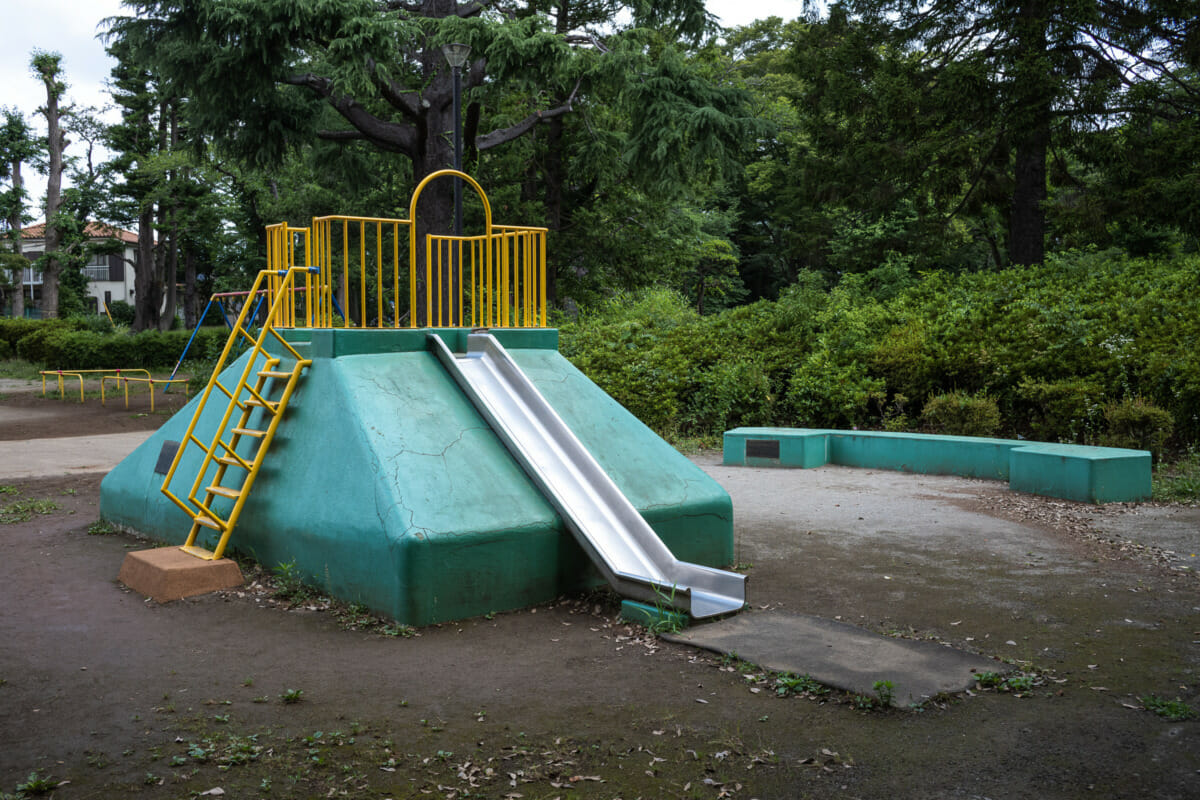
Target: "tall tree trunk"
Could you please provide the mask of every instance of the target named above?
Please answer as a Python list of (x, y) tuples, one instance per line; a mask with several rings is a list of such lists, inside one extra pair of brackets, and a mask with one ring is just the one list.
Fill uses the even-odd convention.
[(196, 265), (194, 252), (191, 246), (184, 246), (184, 310), (185, 328), (190, 329), (195, 328), (199, 322), (198, 318), (200, 313), (196, 280)]
[(152, 206), (147, 205), (142, 208), (138, 218), (138, 240), (134, 290), (135, 308), (134, 331), (141, 331), (157, 327), (161, 297), (157, 289), (154, 232), (154, 211)]
[[(171, 198), (159, 205), (166, 217), (168, 236), (164, 267), (165, 303), (158, 327), (162, 332), (170, 329), (175, 319), (177, 303), (178, 261), (179, 252), (178, 203), (175, 194), (177, 187), (175, 170), (169, 170), (166, 175), (168, 193)], [(174, 151), (178, 142), (178, 122), (174, 107), (168, 102), (164, 102), (160, 108), (160, 124), (169, 124), (165, 140), (160, 145), (160, 151)]]
[(1042, 0), (1022, 4), (1019, 10), (1017, 28), (1019, 57), (1014, 69), (1015, 80), (1013, 129), (1017, 131), (1014, 171), (1014, 185), (1009, 223), (1009, 256), (1012, 263), (1021, 265), (1040, 264), (1044, 260), (1046, 225), (1044, 204), (1047, 198), (1047, 156), (1050, 139), (1051, 107), (1053, 94), (1052, 79), (1045, 61), (1049, 45), (1047, 35), (1047, 11)]
[[(24, 270), (23, 266), (12, 269), (13, 291), (10, 299), (11, 307), (11, 314), (14, 319), (21, 318), (24, 312), (24, 301), (23, 286)], [(23, 256), (22, 221), (22, 202), (17, 202), (14, 206), (12, 213), (7, 220), (9, 229), (13, 234), (13, 252), (19, 256)], [(23, 180), (21, 172), (21, 159), (14, 159), (10, 165), (10, 170), (13, 193), (19, 198), (23, 197)]]
[(59, 288), (58, 284), (62, 266), (58, 259), (52, 255), (61, 248), (62, 236), (56, 218), (61, 205), (61, 187), (64, 168), (63, 159), (66, 146), (66, 136), (61, 127), (59, 101), (63, 86), (58, 80), (59, 66), (57, 57), (45, 60), (39, 70), (47, 90), (47, 102), (43, 111), (47, 121), (48, 167), (45, 213), (46, 219), (44, 244), (46, 257), (42, 272), (42, 286), (41, 309), (43, 318), (58, 317)]
[[(556, 117), (549, 121), (546, 142), (545, 198), (544, 202), (547, 226), (551, 231), (560, 232), (563, 226), (564, 206), (565, 162), (563, 152), (565, 148), (564, 137), (565, 124), (562, 117)], [(555, 271), (547, 268), (547, 303), (553, 305), (557, 302), (557, 283)]]
[[(444, 325), (451, 320), (451, 312), (456, 312), (457, 278), (448, 260), (444, 262), (433, 288), (425, 285), (425, 239), (428, 234), (448, 234), (453, 231), (454, 209), (453, 195), (454, 181), (448, 178), (433, 181), (422, 191), (416, 216), (418, 283), (418, 308), (411, 311), (418, 324), (429, 326), (438, 324), (439, 314)], [(424, 125), (419, 125), (416, 149), (411, 159), (414, 186), (436, 171), (453, 167), (454, 150), (453, 145), (454, 129), (452, 72), (439, 47), (425, 47), (422, 51), (422, 68), (428, 88), (425, 96), (434, 100), (423, 112)], [(439, 17), (451, 14), (455, 4), (444, 0), (426, 0), (426, 9)], [(432, 299), (432, 315), (426, 315), (426, 292), (437, 292)]]

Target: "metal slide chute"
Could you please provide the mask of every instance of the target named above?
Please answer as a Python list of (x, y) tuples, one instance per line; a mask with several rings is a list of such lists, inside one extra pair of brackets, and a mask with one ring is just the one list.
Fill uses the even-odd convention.
[(427, 335), (430, 347), (516, 459), (563, 518), (567, 526), (613, 588), (625, 597), (684, 610), (699, 619), (737, 611), (745, 605), (745, 576), (677, 560), (662, 541), (493, 336), (483, 333), (469, 335), (467, 354), (454, 354), (437, 333)]

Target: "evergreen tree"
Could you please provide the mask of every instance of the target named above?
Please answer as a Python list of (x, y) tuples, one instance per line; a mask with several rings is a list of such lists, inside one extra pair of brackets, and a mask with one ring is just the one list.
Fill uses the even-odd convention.
[[(924, 85), (933, 90), (949, 81), (961, 81), (963, 108), (947, 107), (942, 130), (958, 129), (962, 135), (986, 137), (986, 146), (978, 147), (980, 169), (988, 169), (987, 162), (1005, 165), (1009, 181), (1007, 249), (1010, 262), (1026, 265), (1042, 261), (1046, 244), (1046, 210), (1050, 157), (1055, 148), (1066, 146), (1079, 132), (1118, 125), (1136, 110), (1146, 112), (1161, 104), (1194, 113), (1200, 106), (1200, 90), (1185, 78), (1183, 70), (1200, 62), (1200, 5), (1192, 0), (1086, 0), (1058, 4), (1045, 0), (995, 0), (978, 3), (918, 3), (911, 0), (843, 0), (833, 7), (831, 18), (848, 14), (904, 49), (919, 64)], [(995, 99), (995, 110), (979, 104), (967, 92), (984, 92)], [(1157, 87), (1172, 89), (1172, 97), (1150, 90)]]
[[(112, 33), (141, 41), (140, 63), (151, 65), (167, 93), (188, 98), (187, 122), (246, 165), (279, 164), (286, 149), (317, 140), (348, 144), (365, 143), (379, 151), (405, 157), (410, 186), (452, 163), (452, 75), (440, 48), (446, 42), (465, 42), (473, 49), (463, 76), (468, 99), (463, 128), (468, 164), (478, 170), (483, 154), (544, 131), (537, 172), (526, 176), (527, 200), (539, 195), (553, 228), (563, 226), (571, 183), (564, 119), (581, 109), (614, 100), (642, 116), (623, 132), (603, 138), (606, 148), (621, 138), (628, 147), (606, 150), (627, 157), (646, 176), (664, 173), (651, 167), (686, 161), (691, 154), (678, 150), (682, 142), (705, 148), (717, 137), (735, 135), (736, 121), (722, 119), (735, 97), (704, 89), (685, 75), (680, 59), (648, 59), (670, 48), (638, 38), (618, 42), (604, 27), (614, 25), (619, 11), (630, 11), (635, 24), (667, 25), (671, 36), (696, 41), (714, 28), (701, 0), (619, 3), (605, 0), (531, 1), (501, 7), (491, 3), (426, 0), (419, 2), (248, 0), (136, 0), (126, 3), (136, 14), (110, 21)], [(449, 230), (452, 182), (440, 181), (428, 187), (417, 215), (420, 231)], [(657, 125), (670, 110), (686, 116), (672, 118), (670, 130)]]
[(25, 211), (25, 206), (28, 196), (24, 185), (23, 168), (40, 154), (40, 148), (33, 132), (22, 114), (15, 109), (3, 108), (4, 123), (0, 130), (0, 179), (8, 182), (8, 188), (0, 194), (0, 221), (5, 227), (3, 238), (8, 245), (7, 249), (15, 255), (7, 272), (11, 276), (9, 288), (11, 313), (13, 317), (22, 317), (24, 304), (22, 295), (23, 273), (28, 264), (23, 255), (22, 229), (29, 218)]

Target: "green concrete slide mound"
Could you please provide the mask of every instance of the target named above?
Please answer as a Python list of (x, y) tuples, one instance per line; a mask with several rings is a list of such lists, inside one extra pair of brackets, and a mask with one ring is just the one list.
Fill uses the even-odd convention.
[[(336, 330), (288, 331), (313, 360), (293, 397), (231, 539), (231, 547), (269, 567), (293, 563), (308, 582), (337, 597), (416, 626), (531, 605), (600, 581), (557, 515), (426, 346), (426, 330)], [(727, 492), (597, 387), (557, 352), (557, 332), (552, 330), (501, 330), (492, 332), (679, 560), (720, 567), (733, 561), (732, 505)], [(103, 479), (100, 512), (105, 519), (171, 544), (184, 542), (191, 520), (161, 493), (160, 456), (166, 443), (181, 441), (198, 403), (195, 399)], [(202, 462), (192, 447), (171, 486), (183, 497)], [(197, 437), (209, 441), (225, 408), (210, 400), (197, 426)], [(466, 331), (437, 331), (456, 349), (464, 349)], [(223, 373), (234, 377), (245, 363), (239, 360)], [(213, 548), (216, 535), (199, 545)]]

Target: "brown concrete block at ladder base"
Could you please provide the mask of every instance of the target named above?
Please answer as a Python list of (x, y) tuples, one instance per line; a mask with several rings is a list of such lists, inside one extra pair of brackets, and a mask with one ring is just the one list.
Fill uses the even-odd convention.
[(159, 602), (166, 602), (243, 585), (244, 579), (236, 563), (229, 559), (205, 560), (189, 554), (176, 547), (172, 546), (127, 553), (117, 579), (130, 588)]

